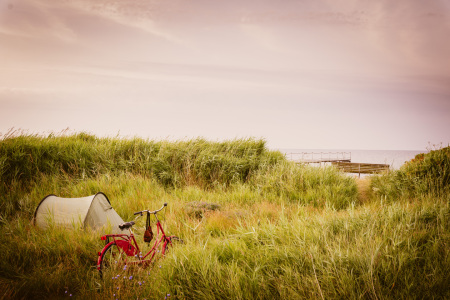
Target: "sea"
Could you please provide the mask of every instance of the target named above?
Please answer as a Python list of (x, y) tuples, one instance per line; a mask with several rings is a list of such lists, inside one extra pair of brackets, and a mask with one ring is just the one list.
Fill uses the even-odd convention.
[(298, 158), (300, 153), (309, 153), (308, 155), (314, 154), (314, 158), (321, 157), (332, 157), (335, 155), (350, 157), (352, 163), (365, 163), (388, 164), (392, 170), (397, 170), (406, 162), (411, 160), (418, 154), (427, 152), (428, 151), (414, 150), (352, 150), (330, 149), (275, 149), (285, 154), (288, 159), (293, 159)]

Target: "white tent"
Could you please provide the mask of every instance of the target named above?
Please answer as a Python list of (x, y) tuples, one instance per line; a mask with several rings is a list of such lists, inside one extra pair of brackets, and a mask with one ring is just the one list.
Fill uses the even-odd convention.
[(112, 207), (108, 199), (105, 194), (100, 192), (91, 196), (79, 198), (61, 198), (54, 195), (49, 195), (42, 199), (36, 209), (34, 216), (34, 224), (42, 228), (48, 228), (50, 221), (58, 226), (62, 226), (68, 228), (73, 228), (80, 225), (82, 228), (89, 227), (93, 229), (99, 229), (106, 225), (111, 225), (111, 233), (122, 233), (118, 225), (125, 222), (122, 219)]

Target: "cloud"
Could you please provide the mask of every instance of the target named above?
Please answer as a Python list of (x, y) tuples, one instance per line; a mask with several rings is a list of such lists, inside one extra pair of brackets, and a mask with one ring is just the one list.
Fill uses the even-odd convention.
[(18, 87), (12, 87), (0, 86), (0, 95), (4, 96), (13, 95), (27, 95), (48, 94), (56, 94), (61, 91), (58, 91), (53, 88), (38, 88)]
[[(15, 0), (13, 9), (3, 8), (0, 24), (4, 34), (30, 38), (28, 49), (36, 44), (53, 49), (59, 53), (71, 52), (57, 43), (70, 44), (79, 52), (95, 59), (130, 60), (129, 54), (136, 59), (180, 63), (199, 63), (259, 67), (263, 65), (285, 67), (289, 66), (322, 69), (326, 68), (342, 70), (391, 70), (402, 73), (433, 73), (448, 74), (450, 68), (442, 68), (449, 60), (450, 44), (447, 39), (450, 29), (449, 8), (445, 1), (433, 0), (425, 2), (419, 0), (383, 1), (353, 0), (340, 1), (286, 0), (281, 3), (274, 0), (244, 1), (168, 0), (66, 0), (62, 1), (44, 0)], [(47, 40), (47, 44), (37, 43), (39, 39)], [(23, 45), (16, 52), (25, 51)]]
[(160, 27), (155, 20), (157, 13), (155, 13), (155, 5), (148, 1), (112, 1), (98, 0), (94, 2), (86, 0), (75, 0), (66, 2), (68, 6), (81, 10), (87, 13), (102, 17), (103, 18), (108, 19), (124, 26), (130, 26), (144, 31), (173, 43), (182, 43), (182, 39), (174, 35)]
[(0, 7), (0, 18), (1, 32), (8, 35), (31, 38), (41, 38), (45, 39), (51, 37), (60, 39), (66, 42), (71, 42), (75, 40), (74, 31), (66, 24), (65, 13), (63, 7), (57, 3), (51, 8), (43, 1), (28, 0), (14, 1), (14, 5), (10, 3), (6, 10), (6, 6)]
[[(360, 127), (372, 135), (386, 135), (385, 140), (395, 140), (391, 132), (414, 135), (407, 128), (423, 128), (448, 136), (441, 128), (447, 128), (448, 122), (450, 87), (449, 1), (432, 0), (425, 2), (417, 0), (381, 1), (357, 0), (283, 0), (216, 1), (202, 0), (8, 0), (14, 4), (12, 9), (0, 1), (0, 55), (3, 59), (0, 69), (0, 115), (0, 125), (25, 119), (28, 124), (40, 124), (35, 115), (46, 116), (47, 127), (65, 128), (80, 121), (79, 114), (89, 114), (92, 127), (107, 131), (113, 118), (115, 128), (144, 135), (156, 130), (160, 135), (192, 136), (231, 137), (243, 134), (267, 136), (280, 143), (291, 143), (293, 132), (315, 124), (321, 137), (334, 141), (334, 136), (326, 130), (332, 127), (346, 133), (341, 142), (352, 141), (352, 135), (358, 133)], [(317, 137), (305, 133), (302, 137), (317, 144)], [(62, 116), (56, 121), (48, 111), (49, 107)], [(21, 125), (10, 123), (6, 127)]]

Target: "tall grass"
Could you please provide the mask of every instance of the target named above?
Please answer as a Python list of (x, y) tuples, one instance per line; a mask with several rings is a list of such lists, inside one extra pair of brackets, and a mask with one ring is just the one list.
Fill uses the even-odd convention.
[[(103, 247), (97, 232), (55, 229), (44, 231), (34, 228), (26, 218), (16, 218), (3, 223), (0, 244), (3, 259), (0, 265), (0, 286), (12, 298), (48, 298), (63, 297), (66, 290), (80, 298), (102, 298), (120, 295), (121, 299), (145, 298), (150, 299), (161, 299), (170, 294), (176, 299), (240, 298), (244, 299), (353, 298), (385, 299), (412, 298), (445, 298), (449, 296), (448, 282), (450, 265), (447, 248), (450, 241), (449, 202), (433, 198), (423, 199), (416, 203), (398, 202), (387, 205), (374, 202), (363, 207), (338, 211), (293, 203), (270, 203), (262, 200), (240, 205), (219, 197), (219, 193), (197, 189), (167, 190), (157, 184), (123, 176), (121, 180), (101, 183), (104, 188), (118, 191), (120, 201), (111, 202), (126, 220), (133, 219), (132, 212), (138, 209), (159, 207), (162, 202), (169, 202), (167, 209), (162, 215), (167, 232), (184, 237), (185, 244), (173, 249), (166, 258), (145, 269), (120, 272), (120, 278), (100, 280), (95, 269), (96, 252)], [(220, 203), (220, 209), (197, 218), (188, 214), (185, 208), (194, 195), (202, 196), (209, 201)], [(68, 192), (84, 194), (91, 188), (91, 183), (80, 183)], [(144, 219), (135, 228), (138, 240), (142, 241)]]
[(377, 195), (389, 199), (409, 199), (429, 195), (449, 198), (450, 194), (450, 147), (439, 148), (432, 150), (425, 154), (419, 154), (412, 160), (406, 163), (397, 171), (385, 174), (384, 176), (376, 177), (372, 184), (372, 188), (376, 191)]
[(150, 141), (137, 138), (130, 139), (100, 138), (84, 133), (67, 136), (57, 136), (51, 135), (47, 137), (35, 135), (13, 137), (1, 140), (0, 157), (0, 173), (2, 181), (6, 184), (16, 183), (27, 184), (38, 181), (41, 175), (58, 176), (67, 175), (74, 179), (81, 179), (107, 173), (123, 171), (138, 174), (155, 176), (161, 184), (167, 186), (182, 186), (188, 184), (195, 184), (205, 187), (210, 187), (216, 184), (226, 184), (245, 182), (252, 173), (264, 164), (273, 164), (283, 159), (282, 153), (266, 150), (264, 140), (245, 139), (221, 142), (212, 142), (201, 139), (174, 142), (160, 141)]
[(67, 296), (79, 290), (90, 291), (96, 290), (94, 268), (96, 261), (95, 254), (99, 247), (98, 236), (88, 232), (67, 231), (57, 227), (53, 227), (46, 231), (36, 230), (27, 218), (18, 218), (13, 220), (2, 220), (0, 240), (0, 247), (2, 254), (0, 261), (0, 299), (20, 298), (25, 299), (52, 299), (64, 296), (66, 291), (70, 291)]
[[(450, 265), (448, 246), (450, 241), (449, 202), (445, 187), (434, 190), (433, 186), (421, 183), (406, 199), (392, 186), (403, 187), (393, 179), (375, 176), (371, 185), (378, 192), (358, 204), (355, 180), (330, 168), (316, 168), (296, 165), (285, 160), (280, 153), (267, 150), (263, 141), (250, 139), (219, 142), (211, 142), (200, 139), (174, 142), (141, 140), (103, 139), (82, 133), (70, 136), (22, 136), (0, 140), (1, 195), (0, 234), (0, 299), (19, 298), (67, 298), (71, 293), (75, 298), (112, 299), (334, 299), (360, 298), (371, 299), (428, 298), (449, 299)], [(186, 243), (172, 249), (167, 256), (148, 268), (120, 271), (119, 277), (100, 279), (95, 268), (97, 253), (104, 244), (99, 238), (101, 232), (69, 230), (56, 227), (43, 231), (30, 223), (36, 204), (46, 195), (52, 193), (64, 197), (80, 197), (93, 194), (99, 191), (105, 192), (114, 208), (124, 220), (133, 220), (135, 211), (158, 208), (165, 202), (170, 203), (161, 215), (166, 232), (182, 237)], [(217, 209), (193, 215), (188, 208), (192, 202), (214, 203)], [(134, 228), (138, 240), (142, 241), (144, 222), (142, 217)], [(415, 181), (427, 180), (425, 175)]]
[(220, 298), (270, 299), (277, 298), (287, 299), (310, 298), (390, 298), (394, 299), (414, 297), (420, 298), (443, 297), (448, 296), (448, 254), (445, 247), (449, 240), (448, 232), (448, 206), (440, 207), (427, 202), (421, 209), (410, 209), (400, 205), (393, 206), (376, 213), (370, 209), (356, 211), (350, 210), (337, 216), (331, 213), (316, 214), (307, 218), (295, 217), (289, 214), (308, 214), (306, 209), (290, 207), (284, 211), (280, 210), (274, 222), (263, 222), (256, 227), (241, 225), (221, 239), (211, 239), (206, 243), (178, 249), (176, 253), (168, 259), (165, 274), (161, 276), (162, 286), (183, 298), (195, 299)]
[(234, 185), (250, 185), (247, 188), (260, 192), (261, 196), (274, 200), (273, 194), (304, 203), (313, 202), (317, 205), (326, 205), (341, 209), (356, 201), (356, 188), (349, 179), (339, 175), (334, 169), (328, 169), (323, 172), (317, 172), (307, 167), (300, 167), (288, 162), (280, 152), (267, 150), (264, 140), (244, 139), (220, 142), (213, 142), (200, 139), (173, 142), (163, 141), (152, 141), (135, 138), (130, 140), (113, 138), (100, 138), (84, 133), (65, 136), (50, 135), (46, 137), (35, 135), (23, 135), (6, 138), (0, 142), (0, 193), (4, 196), (0, 209), (0, 214), (10, 215), (23, 208), (23, 195), (35, 185), (43, 185), (43, 181), (60, 181), (69, 184), (106, 174), (112, 177), (125, 172), (154, 179), (166, 188), (177, 188), (189, 186), (197, 186), (202, 189), (215, 189), (224, 190)]

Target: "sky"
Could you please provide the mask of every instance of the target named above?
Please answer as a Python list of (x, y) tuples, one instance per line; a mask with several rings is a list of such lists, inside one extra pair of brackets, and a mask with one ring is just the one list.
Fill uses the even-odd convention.
[(141, 137), (156, 140), (182, 140), (200, 137), (215, 141), (243, 138), (266, 139), (268, 147), (276, 149), (356, 149), (379, 150), (424, 150), (434, 144), (449, 145), (450, 139), (450, 0), (226, 0), (0, 0), (0, 135), (12, 128), (25, 130), (31, 133), (59, 132), (67, 128), (72, 132), (84, 131), (101, 136)]

